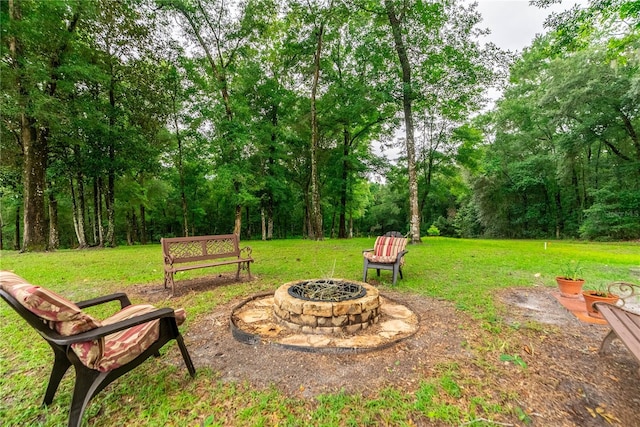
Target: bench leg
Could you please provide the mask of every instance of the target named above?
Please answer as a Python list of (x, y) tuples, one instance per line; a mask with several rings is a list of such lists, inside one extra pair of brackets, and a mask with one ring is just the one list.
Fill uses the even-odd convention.
[(617, 336), (613, 330), (610, 330), (608, 334), (606, 335), (601, 344), (599, 351), (600, 354), (606, 354), (607, 350), (607, 349), (610, 344)]
[(248, 271), (248, 277), (250, 281), (252, 279), (250, 269), (250, 263), (248, 260), (246, 263), (247, 273)]
[(165, 281), (164, 286), (166, 290), (168, 282), (171, 286), (171, 295), (174, 296), (175, 294), (174, 272), (165, 272)]
[(164, 273), (164, 286), (165, 290), (167, 288), (167, 284), (171, 284), (171, 285), (173, 289), (174, 276), (174, 272), (166, 271)]

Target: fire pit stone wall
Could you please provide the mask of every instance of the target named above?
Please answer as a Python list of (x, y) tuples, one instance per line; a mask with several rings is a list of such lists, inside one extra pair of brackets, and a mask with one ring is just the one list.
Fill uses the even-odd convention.
[(321, 334), (331, 334), (354, 333), (371, 325), (378, 322), (380, 314), (380, 300), (378, 290), (374, 287), (362, 282), (355, 282), (366, 289), (366, 294), (360, 298), (342, 301), (308, 301), (289, 295), (288, 288), (302, 282), (298, 281), (284, 284), (275, 291), (273, 311), (276, 320), (288, 328), (306, 333)]

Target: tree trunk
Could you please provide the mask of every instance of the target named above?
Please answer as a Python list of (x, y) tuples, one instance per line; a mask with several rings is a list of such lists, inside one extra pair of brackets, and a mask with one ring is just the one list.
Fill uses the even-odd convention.
[(177, 118), (177, 106), (175, 97), (172, 98), (174, 124), (178, 146), (178, 166), (179, 180), (183, 222), (183, 232), (185, 237), (189, 237), (188, 214), (188, 208), (185, 190), (185, 182), (183, 160), (183, 152), (182, 141)]
[(126, 235), (127, 245), (130, 246), (132, 245), (132, 236), (131, 215), (130, 211), (127, 211), (126, 218), (127, 227), (126, 228)]
[(111, 110), (109, 117), (108, 146), (109, 156), (108, 177), (107, 190), (105, 196), (105, 200), (107, 211), (107, 224), (106, 245), (112, 247), (116, 247), (115, 232), (115, 162), (116, 160), (113, 130), (115, 126), (115, 119), (114, 115), (115, 107), (115, 81), (114, 72), (111, 68), (111, 78), (109, 92), (109, 99)]
[(252, 229), (250, 219), (250, 210), (249, 206), (247, 206), (245, 207), (246, 219), (246, 233), (247, 239), (251, 239), (252, 233)]
[(353, 230), (353, 217), (351, 213), (350, 212), (349, 219), (349, 238), (353, 238), (354, 237)]
[(139, 240), (141, 244), (146, 245), (147, 243), (147, 238), (146, 217), (146, 210), (144, 205), (140, 205), (140, 223)]
[(311, 153), (310, 152), (311, 160), (311, 208), (308, 234), (309, 238), (317, 240), (323, 240), (323, 232), (322, 215), (320, 201), (318, 173), (317, 154), (319, 147), (319, 133), (317, 119), (317, 114), (316, 99), (319, 82), (320, 72), (320, 59), (322, 51), (322, 47), (324, 26), (322, 22), (316, 32), (317, 43), (314, 61), (314, 70), (313, 81), (311, 91)]
[(274, 219), (273, 218), (273, 209), (268, 210), (267, 227), (267, 240), (272, 240), (273, 238)]
[(23, 181), (24, 185), (23, 196), (23, 236), (22, 251), (43, 251), (47, 249), (45, 207), (45, 180), (48, 151), (46, 141), (37, 137), (35, 123), (23, 113), (21, 123), (21, 138), (24, 155), (23, 168)]
[(234, 229), (233, 234), (234, 234), (240, 238), (242, 219), (242, 205), (238, 204), (237, 204), (235, 208), (235, 212)]
[(54, 250), (59, 248), (60, 244), (60, 240), (58, 224), (58, 204), (57, 200), (52, 192), (49, 192), (49, 233), (49, 249)]
[(94, 217), (95, 227), (97, 231), (97, 238), (96, 242), (99, 247), (104, 247), (104, 230), (102, 222), (102, 213), (103, 215), (102, 207), (102, 180), (99, 176), (94, 179)]
[[(38, 129), (36, 120), (27, 113), (29, 101), (32, 97), (27, 88), (31, 75), (26, 79), (22, 79), (23, 72), (21, 68), (24, 61), (21, 41), (12, 36), (9, 41), (9, 50), (18, 76), (16, 84), (19, 88), (21, 103), (20, 124), (21, 122), (20, 137), (24, 158), (23, 163), (23, 204), (24, 226), (22, 251), (45, 251), (48, 243), (45, 200), (46, 172), (48, 156), (48, 128), (44, 126)], [(68, 48), (68, 38), (49, 56), (49, 79), (43, 90), (34, 86), (33, 91), (42, 91), (43, 95), (52, 98), (55, 94), (57, 86), (59, 68), (64, 54)], [(20, 21), (22, 17), (18, 5), (13, 1), (8, 1), (8, 7), (9, 21)], [(67, 23), (66, 31), (70, 34), (75, 32), (80, 15), (77, 11)]]
[(21, 215), (20, 208), (18, 205), (16, 208), (15, 225), (14, 246), (13, 244), (14, 250), (19, 250), (20, 248), (20, 231)]
[(347, 186), (347, 182), (350, 170), (349, 169), (349, 163), (348, 158), (350, 150), (350, 133), (345, 124), (343, 131), (343, 149), (341, 186), (340, 191), (340, 204), (339, 227), (338, 237), (343, 239), (347, 237), (346, 226), (346, 216), (347, 194), (348, 190)]
[(73, 178), (70, 177), (69, 179), (71, 199), (72, 203), (72, 215), (73, 219), (74, 229), (78, 243), (78, 248), (86, 248), (86, 243), (84, 225), (84, 219), (81, 211), (79, 205), (78, 200), (76, 195), (76, 191), (74, 187)]
[(417, 175), (415, 163), (415, 150), (414, 129), (412, 113), (412, 103), (413, 93), (412, 88), (411, 69), (402, 33), (401, 22), (396, 13), (394, 6), (390, 0), (385, 0), (385, 7), (393, 35), (396, 50), (402, 70), (403, 96), (403, 105), (405, 128), (406, 151), (408, 163), (408, 170), (410, 213), (410, 229), (411, 243), (417, 243), (421, 242), (420, 233), (420, 214), (418, 202), (418, 188)]
[(265, 241), (266, 241), (266, 234), (267, 236), (266, 230), (266, 226), (265, 211), (264, 207), (261, 207), (261, 226), (262, 240)]

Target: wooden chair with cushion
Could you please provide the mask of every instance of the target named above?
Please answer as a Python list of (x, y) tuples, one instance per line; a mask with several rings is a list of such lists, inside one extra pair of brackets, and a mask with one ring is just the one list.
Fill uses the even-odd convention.
[(409, 251), (405, 250), (408, 241), (400, 232), (389, 232), (382, 236), (377, 236), (373, 249), (363, 250), (364, 264), (363, 281), (366, 282), (368, 269), (373, 268), (377, 270), (377, 276), (380, 276), (380, 270), (388, 270), (392, 271), (392, 285), (396, 284), (398, 273), (403, 279), (402, 268), (404, 264), (404, 255)]
[[(195, 377), (195, 369), (178, 328), (186, 317), (184, 311), (167, 308), (158, 309), (146, 304), (132, 305), (125, 293), (118, 293), (81, 302), (74, 303), (47, 289), (32, 285), (16, 274), (6, 271), (0, 271), (0, 296), (43, 337), (53, 350), (54, 362), (42, 405), (50, 405), (61, 380), (72, 364), (76, 374), (68, 426), (80, 426), (85, 409), (92, 397), (116, 379), (139, 365), (151, 356), (159, 356), (159, 349), (175, 338), (191, 377)], [(121, 307), (117, 313), (101, 321), (93, 318), (81, 309), (117, 300)]]

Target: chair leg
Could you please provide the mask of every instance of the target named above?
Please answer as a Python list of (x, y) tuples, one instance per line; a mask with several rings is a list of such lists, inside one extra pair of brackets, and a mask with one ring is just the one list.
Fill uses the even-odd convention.
[(65, 354), (54, 348), (54, 352), (55, 358), (53, 368), (51, 372), (49, 382), (44, 396), (43, 405), (47, 406), (52, 403), (54, 396), (61, 381), (71, 364)]
[(82, 422), (82, 417), (87, 405), (95, 394), (102, 389), (101, 385), (106, 378), (108, 374), (88, 369), (82, 369), (75, 365), (76, 371), (76, 380), (74, 388), (71, 407), (68, 424), (69, 427), (80, 427)]
[(194, 378), (195, 376), (195, 368), (193, 364), (187, 349), (184, 342), (182, 335), (178, 335), (176, 338), (178, 345), (186, 366), (191, 377)]
[(377, 273), (377, 276), (380, 277), (380, 269), (376, 269)]
[(366, 282), (367, 279), (368, 265), (366, 258), (365, 261), (363, 271), (363, 282)]
[(394, 265), (393, 272), (392, 282), (392, 286), (395, 286), (397, 280), (397, 276), (398, 270), (397, 266)]

